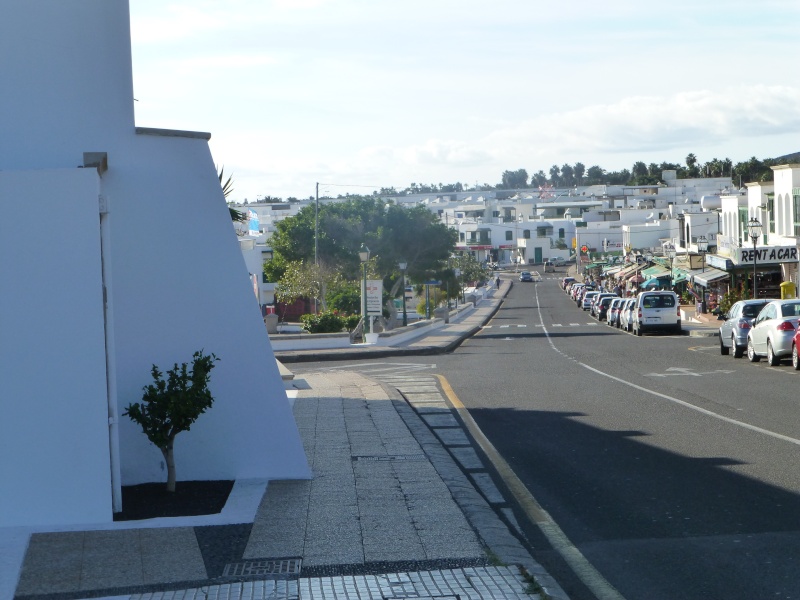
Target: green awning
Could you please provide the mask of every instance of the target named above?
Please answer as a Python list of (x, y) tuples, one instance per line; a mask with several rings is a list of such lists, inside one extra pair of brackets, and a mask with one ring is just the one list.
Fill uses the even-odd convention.
[(666, 277), (670, 277), (670, 271), (667, 269), (659, 265), (657, 265), (644, 269), (642, 272), (643, 276), (647, 279)]

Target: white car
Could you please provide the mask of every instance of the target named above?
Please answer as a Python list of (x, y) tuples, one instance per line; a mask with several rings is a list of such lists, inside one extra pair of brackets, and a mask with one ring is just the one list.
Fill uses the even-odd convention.
[(566, 265), (566, 260), (562, 257), (554, 257), (549, 260), (553, 263), (553, 265), (557, 267), (561, 267)]
[(624, 300), (619, 313), (618, 319), (620, 328), (626, 331), (631, 331), (632, 317), (636, 304), (636, 298), (628, 298)]
[(747, 342), (747, 357), (752, 362), (758, 362), (761, 357), (766, 357), (771, 366), (777, 366), (782, 358), (789, 358), (792, 353), (792, 341), (800, 319), (800, 299), (772, 300), (760, 311), (748, 333)]
[(632, 317), (631, 328), (635, 335), (640, 336), (645, 332), (665, 330), (678, 334), (682, 331), (679, 299), (676, 293), (669, 291), (645, 291), (638, 294)]

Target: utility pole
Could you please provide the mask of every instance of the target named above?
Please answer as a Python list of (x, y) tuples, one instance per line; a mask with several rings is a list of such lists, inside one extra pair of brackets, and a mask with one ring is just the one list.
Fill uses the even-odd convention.
[[(314, 249), (315, 267), (318, 273), (319, 266), (318, 259), (318, 223), (319, 201), (319, 182), (316, 182), (316, 190), (315, 213), (315, 221), (314, 244)], [(318, 312), (318, 300), (315, 296), (314, 301), (314, 313), (317, 314)]]

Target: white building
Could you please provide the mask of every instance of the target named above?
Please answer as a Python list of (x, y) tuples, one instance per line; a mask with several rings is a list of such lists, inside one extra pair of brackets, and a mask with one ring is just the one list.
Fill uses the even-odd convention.
[[(175, 452), (179, 480), (307, 478), (311, 475), (222, 193), (207, 142), (209, 134), (135, 127), (127, 0), (61, 0), (47, 3), (7, 0), (0, 24), (0, 77), (5, 91), (0, 97), (0, 252), (5, 258), (0, 269), (0, 437), (4, 451), (0, 452), (0, 526), (106, 523), (120, 507), (120, 486), (166, 480), (162, 454), (123, 413), (127, 405), (140, 400), (154, 363), (165, 370), (202, 350), (221, 357), (209, 384), (217, 402), (190, 430), (178, 436)], [(32, 236), (21, 224), (29, 221), (31, 207), (60, 223), (60, 235)]]

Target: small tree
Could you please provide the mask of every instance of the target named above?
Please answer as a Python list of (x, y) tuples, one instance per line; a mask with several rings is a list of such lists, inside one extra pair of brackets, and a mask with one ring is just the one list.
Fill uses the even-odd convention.
[(194, 353), (191, 372), (185, 362), (179, 367), (177, 363), (167, 373), (167, 381), (163, 379), (161, 372), (155, 364), (150, 371), (155, 382), (144, 387), (144, 392), (141, 403), (131, 403), (124, 414), (141, 426), (143, 431), (150, 441), (160, 449), (166, 462), (168, 475), (167, 492), (175, 492), (176, 476), (173, 450), (175, 437), (182, 431), (188, 431), (197, 418), (211, 407), (214, 400), (208, 388), (210, 373), (219, 359), (213, 354), (204, 355), (202, 350)]

